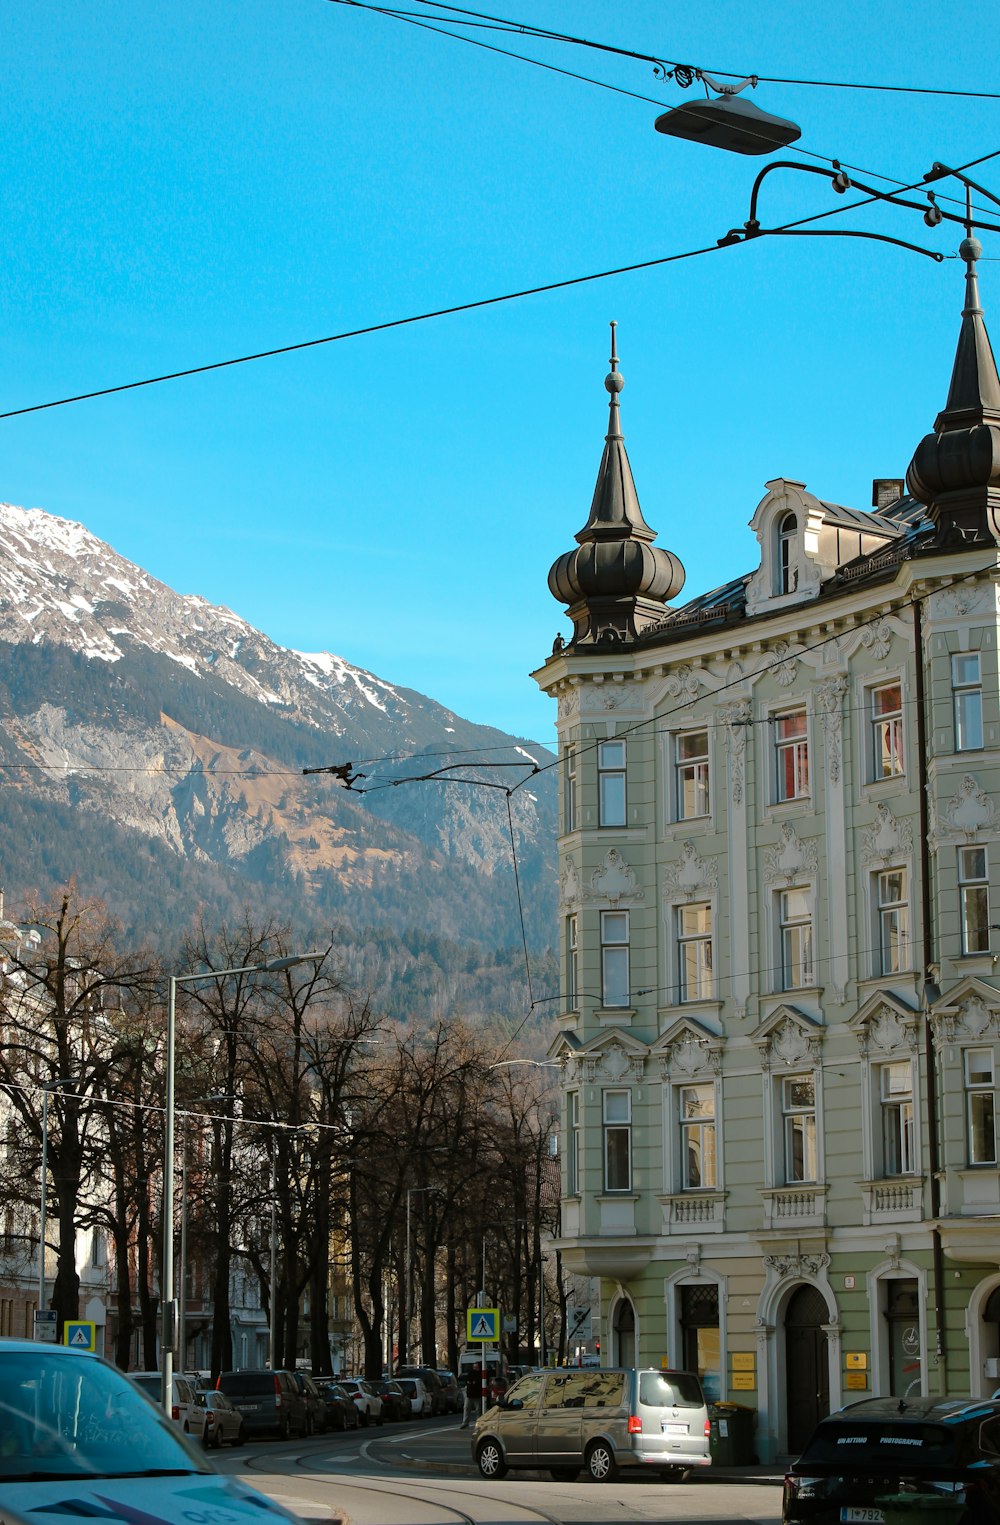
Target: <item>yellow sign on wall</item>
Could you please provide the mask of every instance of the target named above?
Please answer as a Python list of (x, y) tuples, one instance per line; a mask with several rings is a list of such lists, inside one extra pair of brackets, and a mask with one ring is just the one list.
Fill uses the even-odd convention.
[(867, 1353), (863, 1352), (847, 1352), (845, 1356), (846, 1366), (848, 1369), (861, 1370), (867, 1370), (868, 1358)]
[(845, 1375), (845, 1388), (851, 1390), (867, 1390), (867, 1374), (863, 1371), (847, 1371)]
[(731, 1366), (733, 1371), (753, 1371), (755, 1367), (755, 1356), (753, 1352), (733, 1352), (731, 1355)]
[(733, 1372), (730, 1384), (732, 1390), (753, 1390), (755, 1387), (755, 1378), (753, 1372)]

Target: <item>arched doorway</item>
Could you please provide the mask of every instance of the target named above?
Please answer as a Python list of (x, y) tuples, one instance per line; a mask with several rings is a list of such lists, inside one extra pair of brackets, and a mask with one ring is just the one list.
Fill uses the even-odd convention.
[(786, 1307), (784, 1322), (785, 1342), (785, 1384), (787, 1399), (787, 1445), (791, 1454), (801, 1452), (818, 1422), (829, 1412), (829, 1363), (827, 1338), (823, 1325), (830, 1320), (826, 1300), (816, 1288), (804, 1284), (793, 1293)]
[(628, 1298), (623, 1298), (616, 1306), (613, 1327), (613, 1364), (622, 1367), (631, 1367), (635, 1365), (635, 1316), (633, 1306)]

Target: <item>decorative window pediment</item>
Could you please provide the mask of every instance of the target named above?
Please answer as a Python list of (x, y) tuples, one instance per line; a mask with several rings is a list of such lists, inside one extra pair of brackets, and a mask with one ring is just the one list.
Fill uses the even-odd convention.
[(936, 840), (973, 840), (982, 829), (994, 827), (996, 814), (995, 802), (989, 793), (981, 788), (973, 774), (966, 774), (963, 778), (959, 789), (949, 802), (940, 810), (937, 823), (938, 829), (934, 835)]
[(818, 559), (820, 535), (824, 520), (822, 504), (799, 482), (781, 479), (766, 483), (768, 490), (750, 522), (761, 548), (761, 565), (747, 583), (747, 613), (751, 615), (804, 602), (818, 597), (824, 575), (829, 577), (836, 568), (825, 568)]
[(610, 1033), (602, 1033), (581, 1048), (578, 1057), (587, 1080), (612, 1082), (642, 1079), (649, 1054), (649, 1046), (625, 1031), (616, 1030)]
[(949, 1042), (989, 1038), (995, 1042), (1000, 1036), (1000, 991), (980, 980), (971, 977), (962, 981), (930, 1006), (929, 1018), (939, 1036)]
[(764, 850), (764, 866), (765, 882), (769, 885), (784, 883), (790, 884), (801, 879), (814, 879), (818, 869), (817, 845), (810, 839), (800, 839), (791, 822), (784, 822), (780, 829), (780, 839), (778, 845)]
[(725, 1036), (697, 1020), (685, 1017), (677, 1020), (669, 1026), (652, 1047), (650, 1057), (659, 1061), (662, 1079), (683, 1079), (700, 1074), (707, 1078), (721, 1073), (722, 1051), (725, 1045)]
[(590, 876), (590, 898), (616, 907), (621, 904), (631, 904), (645, 899), (644, 891), (639, 887), (635, 872), (617, 849), (611, 848), (602, 863)]
[(715, 860), (705, 860), (699, 854), (693, 841), (687, 840), (682, 845), (682, 857), (678, 862), (664, 865), (664, 888), (668, 898), (685, 897), (692, 900), (696, 896), (713, 896), (718, 889), (718, 870)]
[(896, 1052), (902, 1056), (916, 1050), (919, 1040), (920, 1013), (890, 992), (875, 992), (846, 1024), (854, 1031), (862, 1055), (875, 1057)]
[(888, 804), (883, 802), (877, 805), (873, 824), (864, 832), (862, 840), (862, 857), (866, 867), (877, 866), (908, 855), (912, 852), (912, 822), (907, 818), (895, 818)]
[(757, 1045), (763, 1067), (768, 1070), (779, 1064), (788, 1067), (817, 1064), (820, 1058), (824, 1028), (819, 1023), (798, 1008), (787, 1003), (780, 1003), (751, 1034), (752, 1041)]

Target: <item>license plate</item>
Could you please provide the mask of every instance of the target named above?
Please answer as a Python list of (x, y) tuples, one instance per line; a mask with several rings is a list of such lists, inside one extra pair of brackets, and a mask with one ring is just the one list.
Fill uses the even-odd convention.
[(672, 1435), (688, 1435), (688, 1426), (684, 1423), (675, 1423), (661, 1422), (661, 1429), (662, 1433)]
[(238, 1406), (241, 1413), (246, 1413), (257, 1412), (261, 1409), (259, 1404), (245, 1403)]
[(843, 1525), (884, 1525), (884, 1511), (878, 1508), (870, 1507), (862, 1507), (842, 1506), (840, 1512), (840, 1519)]

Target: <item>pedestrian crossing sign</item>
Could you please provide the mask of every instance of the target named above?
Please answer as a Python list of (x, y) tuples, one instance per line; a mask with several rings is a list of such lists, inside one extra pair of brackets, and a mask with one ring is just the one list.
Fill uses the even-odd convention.
[(499, 1308), (471, 1308), (467, 1310), (467, 1343), (499, 1343)]
[(87, 1351), (92, 1353), (96, 1351), (96, 1324), (90, 1321), (66, 1320), (64, 1324), (63, 1343), (71, 1348)]

